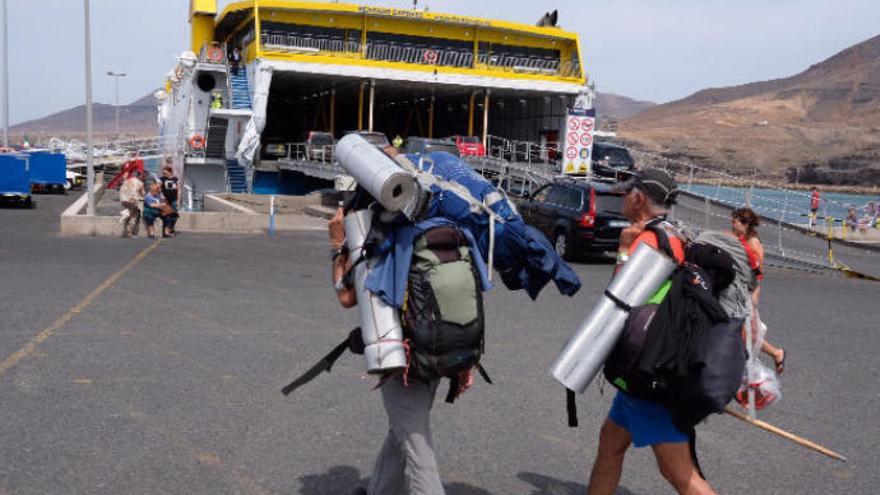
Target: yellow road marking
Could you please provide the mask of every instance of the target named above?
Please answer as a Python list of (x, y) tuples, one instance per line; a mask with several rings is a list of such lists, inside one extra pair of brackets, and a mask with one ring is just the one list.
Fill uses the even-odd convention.
[(92, 384), (92, 380), (91, 379), (83, 378), (79, 378), (72, 381), (76, 384), (86, 385), (91, 384)]
[(39, 345), (52, 336), (69, 322), (75, 316), (85, 309), (100, 295), (118, 281), (121, 277), (135, 266), (162, 243), (161, 239), (153, 243), (138, 254), (122, 268), (109, 277), (71, 309), (33, 337), (26, 345), (0, 363), (0, 378), (11, 368), (23, 359), (33, 354)]

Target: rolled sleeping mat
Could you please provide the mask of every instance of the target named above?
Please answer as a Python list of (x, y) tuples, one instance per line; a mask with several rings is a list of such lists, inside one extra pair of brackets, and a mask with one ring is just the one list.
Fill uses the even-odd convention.
[[(365, 348), (364, 354), (368, 373), (378, 373), (406, 368), (407, 356), (403, 341), (403, 332), (397, 309), (384, 303), (380, 298), (365, 288), (365, 280), (374, 263), (371, 259), (355, 264), (354, 271), (354, 286), (356, 291), (361, 322), (361, 330)], [(350, 259), (358, 260), (362, 253), (364, 242), (370, 229), (373, 212), (367, 209), (349, 212), (343, 220), (347, 246), (350, 252)]]
[(601, 369), (614, 347), (621, 334), (629, 314), (627, 307), (637, 306), (645, 303), (662, 285), (676, 268), (676, 263), (660, 252), (642, 243), (612, 280), (607, 288), (603, 297), (580, 326), (572, 338), (568, 340), (550, 368), (551, 376), (571, 390), (582, 394)]
[(356, 181), (363, 188), (387, 210), (394, 212), (400, 211), (415, 201), (418, 195), (418, 186), (413, 175), (409, 172), (402, 169), (392, 158), (357, 134), (349, 134), (339, 140), (336, 146), (335, 155), (341, 165)]

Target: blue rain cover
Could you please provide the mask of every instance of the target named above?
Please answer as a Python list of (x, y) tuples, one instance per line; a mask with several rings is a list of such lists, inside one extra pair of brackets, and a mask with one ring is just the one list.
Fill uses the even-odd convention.
[[(580, 289), (581, 283), (573, 270), (559, 257), (550, 243), (541, 232), (524, 223), (506, 198), (491, 204), (490, 209), (504, 221), (495, 223), (494, 268), (500, 272), (503, 283), (510, 290), (525, 289), (532, 299), (536, 299), (541, 290), (552, 280), (562, 294), (571, 296)], [(490, 216), (483, 212), (473, 212), (469, 202), (461, 197), (454, 189), (442, 184), (431, 185), (432, 198), (423, 219), (447, 219), (468, 230), (471, 234), (483, 260), (488, 260)], [(398, 307), (402, 304), (406, 276), (412, 252), (411, 246), (392, 248), (387, 244), (376, 251), (379, 257), (366, 282), (367, 289), (378, 295), (388, 304)], [(470, 166), (453, 155), (445, 152), (435, 152), (422, 155), (407, 155), (408, 159), (419, 168), (447, 181), (463, 185), (473, 198), (480, 202), (498, 190)], [(393, 239), (413, 241), (412, 225), (397, 228)]]

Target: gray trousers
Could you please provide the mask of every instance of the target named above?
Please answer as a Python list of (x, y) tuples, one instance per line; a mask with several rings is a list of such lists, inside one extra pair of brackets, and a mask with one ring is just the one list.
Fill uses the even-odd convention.
[(383, 401), (389, 420), (389, 431), (375, 464), (368, 490), (369, 495), (397, 495), (403, 493), (414, 495), (445, 495), (437, 466), (430, 427), (430, 415), (439, 381), (435, 380), (430, 383), (410, 381), (408, 387), (404, 386), (401, 377), (395, 377), (388, 380), (381, 388)]

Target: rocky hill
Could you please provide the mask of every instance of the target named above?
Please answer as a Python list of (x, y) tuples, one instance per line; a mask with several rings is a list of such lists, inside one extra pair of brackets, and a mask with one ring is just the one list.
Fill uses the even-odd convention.
[[(84, 104), (41, 118), (21, 123), (10, 127), (10, 133), (14, 136), (28, 135), (34, 137), (38, 136), (45, 137), (60, 136), (77, 137), (85, 135), (86, 110)], [(127, 135), (158, 135), (156, 100), (151, 94), (145, 96), (130, 104), (120, 107), (120, 134)], [(115, 134), (115, 106), (101, 103), (93, 103), (93, 132), (98, 136), (109, 136)]]
[(644, 101), (640, 101), (627, 97), (611, 93), (598, 92), (595, 104), (598, 114), (599, 120), (620, 120), (629, 118), (657, 105), (656, 103)]
[(767, 177), (794, 177), (796, 167), (802, 181), (842, 184), (880, 184), (880, 35), (845, 50), (799, 74), (786, 78), (724, 88), (706, 89), (681, 100), (649, 108), (620, 123), (620, 135), (640, 147), (673, 157), (738, 172), (758, 173)]

